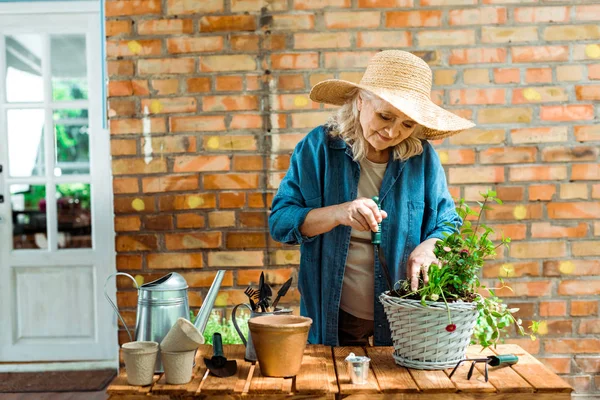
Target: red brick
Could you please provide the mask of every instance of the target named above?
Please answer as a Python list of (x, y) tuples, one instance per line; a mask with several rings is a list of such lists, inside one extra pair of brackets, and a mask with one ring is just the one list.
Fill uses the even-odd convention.
[(508, 201), (522, 201), (524, 196), (524, 187), (520, 186), (504, 186), (496, 188), (497, 196), (500, 199), (505, 202)]
[(557, 121), (591, 120), (594, 119), (594, 109), (593, 105), (566, 105), (562, 106), (542, 106), (540, 112), (540, 117), (542, 120)]
[(269, 193), (265, 196), (264, 194), (260, 193), (249, 193), (248, 196), (248, 206), (251, 208), (264, 208), (265, 206), (265, 198), (266, 196), (266, 204), (271, 204), (273, 195), (272, 193)]
[(471, 105), (484, 104), (505, 104), (505, 89), (462, 89), (458, 90), (449, 90), (450, 104), (467, 104)]
[(250, 91), (254, 91), (261, 90), (263, 86), (263, 82), (264, 84), (268, 81), (261, 76), (255, 75), (246, 75), (246, 90)]
[(135, 193), (139, 192), (138, 177), (131, 178), (127, 178), (113, 177), (113, 190), (114, 194), (118, 194)]
[(137, 96), (143, 96), (150, 95), (150, 93), (147, 80), (133, 80), (132, 82), (133, 94)]
[(494, 82), (501, 84), (520, 83), (520, 73), (519, 69), (513, 68), (504, 68), (500, 69), (494, 69)]
[(538, 41), (538, 33), (537, 28), (533, 26), (521, 27), (512, 27), (502, 26), (498, 27), (490, 26), (483, 26), (481, 29), (481, 43), (509, 43), (532, 42)]
[(514, 9), (514, 17), (516, 22), (523, 23), (549, 23), (564, 22), (569, 20), (569, 7), (519, 7)]
[(192, 132), (215, 131), (225, 130), (224, 116), (192, 116), (190, 117), (173, 117), (169, 118), (170, 128), (171, 132)]
[(540, 270), (538, 262), (533, 262), (500, 263), (485, 263), (483, 270), (483, 278), (494, 278), (498, 277), (502, 278), (532, 276), (540, 276)]
[(588, 141), (600, 141), (600, 125), (593, 125), (589, 126), (575, 126), (574, 131), (576, 140), (581, 142)]
[(216, 195), (212, 193), (204, 193), (200, 194), (176, 195), (159, 196), (159, 207), (160, 211), (186, 210), (195, 209), (210, 209), (216, 207)]
[(228, 171), (230, 168), (230, 160), (228, 156), (224, 155), (218, 156), (179, 156), (175, 158), (173, 172), (193, 172), (216, 171)]
[(200, 19), (200, 32), (214, 32), (237, 31), (255, 31), (257, 26), (256, 23), (256, 17), (252, 15), (233, 15), (231, 16), (205, 16)]
[[(572, 167), (572, 171), (571, 180), (600, 180), (600, 164), (574, 164)], [(595, 147), (593, 151), (598, 150)]]
[(565, 202), (563, 203), (549, 203), (547, 207), (549, 217), (555, 219), (595, 219), (600, 218), (600, 205), (596, 202)]
[(588, 86), (575, 86), (575, 91), (577, 100), (584, 101), (595, 101), (600, 100), (600, 85), (592, 85)]
[(560, 199), (581, 199), (585, 200), (589, 198), (588, 184), (584, 183), (568, 183), (560, 185)]
[(212, 267), (218, 267), (222, 266), (233, 267), (264, 267), (264, 255), (263, 251), (220, 251), (218, 252), (210, 252), (208, 255), (208, 265)]
[[(542, 150), (542, 160), (546, 162), (568, 162), (591, 161), (597, 160), (598, 154), (598, 147), (582, 146), (575, 146), (573, 147), (547, 147)], [(597, 176), (600, 180), (600, 166), (596, 164), (596, 168), (588, 168), (587, 171), (593, 174), (588, 176)], [(576, 174), (571, 175), (575, 176)]]
[(278, 76), (277, 81), (277, 88), (280, 90), (300, 90), (305, 88), (304, 77), (302, 74), (283, 74)]
[(581, 320), (580, 327), (578, 333), (583, 334), (600, 334), (600, 319), (593, 319), (591, 320)]
[(600, 20), (600, 5), (588, 5), (586, 6), (579, 6), (575, 7), (575, 19), (577, 20), (584, 21), (588, 20), (589, 21), (595, 21)]
[(263, 157), (256, 155), (233, 155), (233, 171), (259, 171), (264, 169), (263, 164)]
[(119, 116), (120, 117), (125, 116), (130, 117), (136, 114), (137, 110), (136, 109), (136, 103), (134, 99), (128, 100), (123, 100), (111, 99), (108, 106), (109, 112), (109, 116), (115, 117)]
[(598, 300), (581, 301), (571, 300), (571, 316), (594, 316), (598, 315)]
[[(380, 13), (375, 11), (368, 11), (350, 12), (344, 11), (346, 12), (325, 12), (324, 19), (326, 28), (331, 29), (374, 28), (380, 27)], [(388, 17), (389, 19), (389, 12)]]
[(563, 280), (559, 282), (557, 294), (562, 295), (576, 296), (599, 295), (600, 293), (600, 280)]
[(114, 159), (112, 162), (112, 170), (114, 175), (129, 175), (142, 174), (163, 173), (167, 172), (166, 160), (162, 159), (153, 159), (150, 163), (146, 163), (143, 158), (128, 158), (126, 159)]
[(200, 2), (196, 0), (167, 0), (167, 14), (170, 15), (195, 14), (201, 14), (221, 12), (224, 10), (223, 0), (204, 0)]
[(175, 94), (179, 92), (179, 81), (176, 79), (160, 79), (158, 80), (152, 80), (152, 87), (154, 91), (155, 91), (157, 95), (166, 95)]
[(304, 49), (327, 48), (345, 48), (350, 47), (350, 34), (346, 32), (330, 32), (326, 33), (298, 33), (294, 34), (294, 49)]
[(121, 35), (125, 36), (131, 34), (132, 28), (132, 20), (107, 20), (105, 23), (105, 28), (106, 36), (109, 37)]
[(181, 97), (178, 98), (143, 99), (141, 102), (142, 109), (148, 109), (151, 114), (176, 113), (186, 113), (195, 112), (197, 109), (197, 103), (195, 98), (189, 97)]
[(515, 164), (536, 162), (537, 149), (533, 147), (501, 147), (497, 148), (490, 148), (484, 151), (480, 152), (480, 164)]
[(488, 220), (517, 220), (542, 219), (542, 208), (541, 204), (511, 205), (504, 204), (502, 205), (494, 205), (493, 209), (485, 212), (485, 215)]
[(220, 192), (219, 195), (219, 208), (235, 208), (233, 209), (241, 208), (245, 205), (246, 199), (246, 194), (241, 192)]
[(590, 240), (588, 241), (576, 241), (571, 244), (571, 249), (572, 255), (576, 257), (595, 256), (595, 257), (600, 256), (600, 249), (598, 246), (598, 240)]
[(173, 217), (170, 215), (152, 215), (150, 216), (144, 216), (143, 220), (144, 230), (147, 231), (156, 231), (171, 230), (174, 228), (173, 221)]
[(138, 72), (141, 75), (164, 74), (189, 74), (194, 72), (195, 59), (191, 58), (180, 58), (172, 59), (167, 58), (163, 59), (141, 59), (137, 60)]
[(504, 182), (504, 167), (480, 167), (475, 169), (471, 168), (461, 168), (455, 167), (449, 169), (449, 184), (468, 183), (493, 183)]
[(588, 78), (591, 80), (600, 80), (600, 64), (596, 64), (592, 65), (588, 65)]
[(126, 56), (153, 56), (160, 55), (162, 51), (162, 40), (152, 39), (154, 40), (107, 40), (106, 45), (106, 54), (108, 58), (114, 58)]
[(259, 109), (258, 96), (253, 96), (236, 95), (234, 96), (207, 96), (203, 97), (202, 104), (203, 111), (213, 112), (216, 111), (232, 111), (255, 110)]
[(493, 63), (503, 63), (506, 59), (506, 49), (500, 48), (474, 48), (472, 49), (452, 49), (450, 52), (450, 56), (449, 61), (450, 65), (461, 64), (470, 64)]
[[(134, 270), (142, 270), (142, 255), (117, 255), (116, 257), (117, 271)], [(134, 305), (138, 302), (136, 301)]]
[(133, 61), (129, 60), (121, 60), (117, 61), (107, 61), (107, 74), (112, 78), (119, 76), (130, 76), (134, 74), (134, 66)]
[(548, 241), (542, 242), (532, 241), (530, 242), (519, 242), (511, 243), (510, 252), (511, 257), (518, 258), (557, 258), (566, 256), (567, 252), (566, 242), (562, 241)]
[(273, 69), (277, 70), (294, 69), (314, 69), (318, 68), (318, 53), (288, 53), (286, 54), (275, 54), (271, 55), (271, 61)]
[(567, 374), (571, 372), (571, 367), (570, 369), (571, 361), (571, 357), (537, 357), (538, 360), (556, 374)]
[(530, 166), (510, 167), (509, 172), (509, 180), (514, 182), (519, 181), (534, 181), (563, 180), (567, 178), (567, 170), (566, 166), (551, 166), (545, 165), (543, 166)]
[(344, 68), (344, 65), (353, 65), (356, 67), (366, 67), (369, 61), (375, 53), (373, 52), (368, 52), (331, 52), (325, 53), (325, 64), (326, 68), (331, 69)]
[[(298, 10), (315, 9), (320, 9), (324, 7), (341, 8), (348, 8), (352, 5), (350, 0), (294, 0), (293, 5), (294, 9)], [(405, 3), (413, 0), (394, 0), (401, 3)], [(378, 0), (365, 0), (368, 2), (376, 1)], [(369, 6), (360, 6), (359, 4), (359, 8), (367, 7)]]
[(464, 9), (453, 9), (449, 11), (449, 21), (450, 25), (477, 25), (500, 24), (506, 23), (507, 15), (507, 10), (503, 7), (480, 7), (482, 8)]
[(238, 219), (241, 227), (252, 228), (263, 228), (268, 225), (266, 225), (266, 219), (267, 215), (263, 212), (257, 212), (254, 211), (250, 212), (240, 212), (238, 215)]
[(218, 36), (204, 36), (202, 37), (179, 37), (167, 39), (167, 51), (171, 54), (179, 54), (203, 52), (215, 52), (223, 50), (223, 38)]
[(547, 41), (578, 41), (594, 39), (600, 39), (600, 28), (595, 24), (590, 24), (588, 25), (557, 25), (549, 26), (543, 29), (543, 38)]
[(250, 55), (240, 54), (234, 55), (217, 55), (205, 56), (200, 58), (200, 72), (216, 72), (220, 71), (224, 72), (231, 71), (252, 71), (256, 70), (256, 57)]
[(217, 248), (221, 246), (221, 232), (198, 232), (196, 233), (189, 233), (167, 234), (165, 236), (165, 242), (167, 250), (177, 250), (213, 248)]
[(248, 173), (241, 173), (235, 174), (229, 173), (231, 174), (205, 174), (203, 177), (203, 187), (208, 190), (221, 189), (257, 189), (259, 184), (258, 174)]
[(585, 237), (587, 234), (588, 228), (586, 223), (580, 223), (576, 226), (560, 226), (545, 222), (539, 222), (537, 223), (533, 223), (531, 227), (531, 238), (567, 238)]
[(539, 305), (540, 309), (539, 314), (542, 317), (557, 317), (566, 316), (566, 311), (567, 305), (565, 301), (542, 301)]
[(198, 78), (191, 78), (187, 79), (187, 88), (188, 92), (192, 93), (205, 92), (209, 92), (211, 89), (211, 82), (210, 78), (206, 77), (202, 77)]
[[(552, 282), (548, 281), (533, 281), (531, 282), (511, 282), (510, 285), (512, 291), (507, 288), (495, 290), (496, 294), (500, 297), (520, 297), (524, 296), (531, 297), (537, 297), (550, 296), (552, 287)], [(519, 243), (520, 246), (525, 243)]]
[(189, 175), (168, 175), (170, 176), (152, 177), (147, 177), (142, 179), (143, 192), (150, 193), (176, 191), (185, 191), (198, 189), (198, 180), (197, 176)]
[(228, 232), (226, 236), (226, 242), (227, 248), (232, 249), (259, 248), (266, 247), (266, 242), (265, 233), (259, 232)]
[(385, 16), (386, 20), (386, 28), (392, 28), (417, 27), (434, 27), (441, 26), (441, 22), (442, 12), (438, 10), (428, 10), (426, 11), (394, 11), (386, 12)]
[[(258, 51), (260, 39), (258, 35), (252, 34), (247, 34), (243, 35), (231, 35), (230, 40), (230, 46), (232, 50), (240, 51), (244, 51), (254, 52)], [(272, 40), (271, 36), (268, 36), (269, 40)]]
[(147, 255), (148, 269), (163, 269), (167, 270), (201, 268), (203, 267), (202, 253), (164, 253), (162, 254), (151, 254)]
[(578, 260), (556, 261), (549, 261), (551, 260), (543, 262), (544, 274), (546, 276), (554, 276), (569, 275), (586, 276), (600, 275), (600, 260)]
[[(270, 26), (271, 29), (276, 31), (279, 30), (289, 31), (302, 30), (309, 30), (314, 28), (315, 24), (315, 19), (314, 15), (310, 14), (277, 14), (272, 16), (272, 20)], [(350, 17), (350, 13), (346, 15)]]
[(511, 130), (511, 137), (514, 144), (532, 143), (565, 142), (568, 140), (568, 131), (566, 126), (558, 126), (556, 127), (546, 127), (517, 129)]
[(141, 35), (164, 35), (187, 34), (193, 33), (193, 20), (189, 19), (153, 19), (149, 20), (142, 20), (137, 22), (137, 32)]
[(158, 243), (156, 235), (136, 235), (128, 236), (120, 235), (116, 237), (116, 249), (118, 252), (139, 251), (143, 251), (154, 250), (158, 249)]
[(362, 48), (378, 48), (381, 43), (387, 43), (387, 48), (402, 47), (408, 47), (412, 45), (412, 34), (407, 31), (367, 31), (365, 32), (357, 32), (357, 47)]
[[(219, 91), (242, 91), (243, 87), (243, 80), (242, 76), (216, 76), (216, 89)], [(206, 99), (208, 98), (203, 98)]]
[(540, 62), (563, 61), (567, 61), (569, 56), (568, 46), (539, 46), (535, 47), (515, 47), (511, 48), (512, 59), (514, 63), (529, 63)]
[(161, 1), (157, 0), (107, 0), (105, 3), (105, 17), (112, 17), (149, 14), (161, 14)]
[(135, 231), (139, 231), (141, 226), (141, 220), (139, 216), (116, 216), (114, 221), (115, 225), (115, 232)]
[(133, 155), (137, 154), (137, 141), (133, 139), (129, 140), (111, 140), (111, 155), (115, 156), (124, 155)]
[(206, 225), (205, 220), (205, 216), (193, 213), (185, 213), (181, 214), (176, 214), (176, 222), (177, 228), (183, 228), (181, 229), (192, 228), (204, 228)]
[(552, 72), (551, 68), (527, 68), (525, 77), (527, 83), (547, 83), (552, 82)]
[[(438, 154), (441, 162), (445, 165), (452, 165), (471, 164), (475, 164), (475, 154), (474, 150), (470, 149), (458, 150), (460, 149), (449, 149), (447, 150), (438, 150)], [(288, 169), (287, 168), (279, 168), (282, 169)]]
[(551, 201), (556, 193), (556, 185), (530, 185), (529, 188), (529, 201)]
[(130, 80), (123, 81), (111, 80), (108, 85), (108, 94), (110, 97), (121, 96), (129, 96), (133, 95), (133, 91), (132, 84)]
[(151, 212), (155, 211), (154, 202), (154, 198), (150, 196), (141, 196), (133, 197), (129, 196), (125, 197), (120, 196), (114, 198), (114, 208), (115, 214), (125, 213), (146, 212)]

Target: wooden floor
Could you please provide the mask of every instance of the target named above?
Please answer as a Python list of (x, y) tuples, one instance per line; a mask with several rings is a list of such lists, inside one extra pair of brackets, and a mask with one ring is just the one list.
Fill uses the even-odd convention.
[(109, 397), (103, 389), (102, 391), (92, 392), (58, 392), (36, 393), (0, 393), (0, 400), (105, 400)]

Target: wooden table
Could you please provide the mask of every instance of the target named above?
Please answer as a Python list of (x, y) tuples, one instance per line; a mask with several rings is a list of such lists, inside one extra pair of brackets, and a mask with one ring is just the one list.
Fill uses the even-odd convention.
[[(208, 374), (203, 361), (204, 355), (212, 354), (212, 346), (203, 345), (197, 355), (194, 376), (190, 383), (183, 385), (167, 385), (163, 375), (156, 375), (153, 385), (142, 387), (128, 385), (124, 372), (118, 375), (109, 386), (107, 390), (111, 400), (144, 400), (157, 399), (164, 400), (191, 397), (206, 399), (305, 399), (342, 399), (361, 400), (384, 399), (426, 399), (430, 400), (473, 399), (517, 400), (531, 399), (534, 392), (536, 400), (570, 399), (572, 387), (517, 345), (501, 345), (493, 351), (489, 349), (481, 353), (479, 347), (471, 346), (466, 356), (473, 358), (487, 355), (512, 353), (518, 355), (520, 361), (512, 366), (489, 368), (489, 381), (485, 382), (483, 375), (483, 365), (479, 364), (470, 380), (465, 379), (471, 363), (464, 363), (450, 380), (448, 376), (452, 370), (426, 371), (405, 368), (396, 365), (391, 355), (392, 347), (332, 347), (317, 345), (307, 345), (300, 374), (293, 378), (274, 378), (261, 376), (258, 363), (254, 364), (244, 361), (244, 347), (240, 345), (225, 345), (224, 350), (226, 358), (237, 360), (238, 374), (228, 378), (218, 378)], [(371, 360), (368, 383), (364, 385), (351, 385), (344, 360), (350, 352), (369, 356)]]

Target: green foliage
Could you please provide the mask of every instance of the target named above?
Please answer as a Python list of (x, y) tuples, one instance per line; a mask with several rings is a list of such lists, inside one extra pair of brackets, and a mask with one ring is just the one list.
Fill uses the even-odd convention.
[[(242, 344), (242, 341), (234, 327), (232, 320), (228, 319), (224, 321), (220, 314), (221, 313), (213, 312), (210, 316), (203, 334), (205, 339), (205, 344), (212, 344), (212, 337), (215, 332), (221, 333), (223, 344)], [(247, 312), (240, 311), (236, 318), (240, 329), (246, 338), (248, 337), (248, 327), (247, 322), (251, 315)], [(190, 320), (193, 324), (195, 320), (195, 316), (190, 309)]]
[[(498, 248), (502, 246), (508, 247), (511, 238), (502, 237), (499, 244), (495, 245), (492, 240), (493, 229), (482, 223), (482, 216), (484, 212), (491, 209), (490, 203), (503, 204), (496, 196), (496, 192), (490, 190), (483, 195), (483, 202), (477, 202), (480, 211), (475, 211), (461, 198), (457, 204), (456, 211), (463, 220), (461, 228), (436, 243), (434, 253), (439, 261), (438, 265), (432, 264), (428, 271), (429, 281), (426, 285), (421, 279), (417, 292), (410, 292), (410, 284), (407, 280), (396, 283), (401, 297), (419, 298), (424, 306), (427, 301), (443, 301), (446, 305), (449, 323), (447, 330), (452, 331), (452, 322), (448, 302), (459, 301), (474, 302), (479, 313), (472, 340), (472, 344), (479, 344), (485, 348), (496, 344), (513, 324), (522, 336), (526, 333), (519, 320), (512, 315), (519, 309), (507, 307), (500, 298), (495, 295), (494, 290), (480, 284), (479, 273), (486, 259), (493, 258)], [(530, 327), (532, 340), (537, 330), (538, 322)], [(500, 278), (503, 289), (510, 289)], [(474, 226), (470, 219), (476, 219)], [(488, 294), (483, 296), (480, 292)]]

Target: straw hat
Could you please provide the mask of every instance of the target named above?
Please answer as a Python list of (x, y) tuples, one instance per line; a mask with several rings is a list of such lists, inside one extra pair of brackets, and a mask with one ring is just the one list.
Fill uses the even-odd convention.
[(387, 50), (377, 53), (369, 62), (365, 72), (359, 84), (337, 79), (326, 80), (317, 84), (311, 89), (310, 96), (312, 101), (337, 105), (344, 105), (350, 98), (349, 94), (355, 89), (359, 88), (367, 90), (389, 103), (423, 126), (422, 135), (428, 139), (437, 139), (449, 136), (475, 126), (472, 122), (443, 109), (432, 102), (430, 97), (432, 82), (432, 72), (426, 62), (411, 53), (399, 50)]

